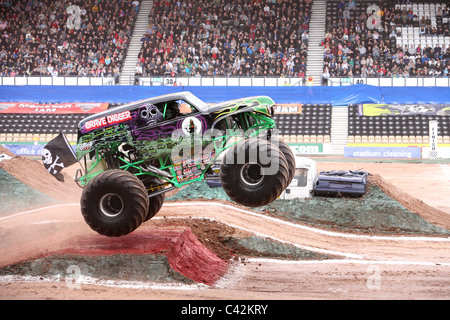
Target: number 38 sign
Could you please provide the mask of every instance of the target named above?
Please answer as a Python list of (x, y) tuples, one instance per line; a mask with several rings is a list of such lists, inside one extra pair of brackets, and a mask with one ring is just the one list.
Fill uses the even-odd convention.
[(367, 20), (367, 28), (370, 29), (377, 29), (380, 27), (381, 23), (381, 13), (380, 9), (377, 5), (373, 4), (374, 5), (370, 5), (367, 9), (366, 12), (370, 15)]
[(164, 78), (164, 85), (167, 86), (176, 86), (176, 78)]

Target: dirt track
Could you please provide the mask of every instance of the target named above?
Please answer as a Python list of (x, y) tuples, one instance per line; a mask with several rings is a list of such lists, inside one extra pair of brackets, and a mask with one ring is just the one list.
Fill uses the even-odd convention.
[[(108, 243), (90, 230), (82, 218), (78, 206), (80, 191), (69, 183), (63, 202), (40, 209), (12, 213), (0, 216), (0, 267), (19, 262), (61, 254), (78, 253), (93, 254), (101, 249), (110, 254), (151, 252), (158, 250), (166, 255), (170, 263), (175, 266), (171, 252), (183, 252), (176, 244), (194, 244), (196, 239), (183, 239), (180, 243), (178, 235), (186, 235), (186, 230), (192, 230), (200, 242), (224, 261), (225, 253), (214, 247), (216, 237), (225, 231), (243, 234), (251, 234), (304, 250), (329, 256), (324, 260), (296, 260), (237, 255), (228, 260), (224, 274), (218, 269), (219, 279), (208, 285), (197, 281), (189, 283), (126, 282), (121, 279), (110, 281), (94, 278), (78, 279), (76, 288), (67, 284), (67, 279), (55, 279), (41, 275), (37, 277), (12, 276), (0, 278), (0, 299), (7, 299), (371, 299), (450, 299), (450, 238), (446, 236), (379, 234), (345, 232), (292, 222), (253, 212), (230, 203), (204, 201), (166, 202), (156, 217), (143, 225), (130, 236), (153, 241), (135, 246), (136, 241)], [(402, 197), (405, 204), (417, 208), (425, 219), (449, 230), (450, 202), (448, 195), (450, 188), (449, 181), (450, 167), (446, 164), (411, 164), (318, 162), (319, 170), (360, 169), (382, 176), (393, 195)], [(194, 229), (194, 220), (207, 217), (206, 226), (218, 222), (222, 227), (214, 227), (214, 234), (206, 229)], [(166, 247), (156, 247), (156, 243), (165, 239)], [(172, 236), (163, 238), (161, 230), (169, 232)], [(182, 274), (188, 266), (179, 265)], [(175, 221), (190, 221), (187, 226)], [(27, 176), (27, 184), (33, 184)], [(67, 177), (74, 173), (68, 170)]]

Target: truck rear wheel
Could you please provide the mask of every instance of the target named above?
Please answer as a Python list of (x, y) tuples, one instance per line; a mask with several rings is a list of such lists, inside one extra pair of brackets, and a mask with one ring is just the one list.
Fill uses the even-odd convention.
[(273, 144), (266, 140), (252, 138), (238, 143), (226, 153), (220, 168), (220, 177), (222, 185), (225, 191), (232, 200), (242, 205), (250, 207), (256, 207), (266, 205), (277, 199), (285, 188), (289, 173), (288, 165), (285, 157), (281, 151)]
[(154, 177), (149, 178), (151, 179), (147, 179), (143, 182), (145, 186), (148, 191), (148, 197), (149, 195), (148, 202), (149, 202), (148, 206), (148, 210), (146, 215), (144, 219), (144, 223), (145, 222), (149, 220), (158, 213), (162, 206), (165, 198), (165, 194), (154, 195), (156, 196), (151, 196), (152, 190), (157, 190), (157, 186), (161, 184), (161, 179)]
[(164, 201), (164, 196), (162, 193), (161, 195), (157, 195), (149, 198), (149, 202), (148, 211), (144, 219), (144, 222), (149, 220), (158, 213), (162, 206)]
[(295, 174), (296, 166), (295, 158), (294, 153), (293, 153), (291, 148), (282, 140), (276, 137), (272, 137), (271, 136), (270, 141), (278, 147), (285, 157), (289, 168), (289, 174), (285, 188), (288, 187), (292, 180)]
[(121, 170), (107, 170), (94, 177), (87, 185), (84, 189), (81, 198), (81, 211), (86, 222), (93, 230), (102, 235), (113, 237), (119, 237), (130, 233), (140, 226), (147, 214), (149, 203), (147, 191), (141, 181), (135, 176), (128, 172)]

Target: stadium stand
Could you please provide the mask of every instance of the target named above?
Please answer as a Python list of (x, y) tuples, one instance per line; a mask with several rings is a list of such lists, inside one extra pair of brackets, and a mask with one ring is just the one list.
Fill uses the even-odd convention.
[(450, 9), (446, 2), (412, 1), (399, 0), (395, 1), (355, 1), (331, 0), (327, 2), (328, 15), (326, 25), (326, 33), (324, 39), (324, 71), (328, 70), (329, 76), (384, 77), (448, 76), (450, 69), (450, 36), (449, 25)]
[[(74, 113), (64, 114), (9, 113), (0, 113), (0, 141), (42, 141), (49, 141), (60, 132), (65, 133), (71, 142), (76, 142), (77, 127), (79, 122), (91, 114), (78, 114)], [(325, 143), (330, 141), (332, 105), (307, 104), (302, 107), (301, 113), (279, 113), (275, 114), (274, 118), (277, 124), (278, 134), (291, 143), (298, 142)], [(115, 107), (121, 104), (110, 104), (109, 108)]]
[(301, 113), (276, 113), (274, 117), (280, 134), (287, 143), (326, 143), (330, 142), (331, 128), (331, 122), (332, 106), (328, 104), (327, 105), (311, 104), (302, 105)]
[(429, 143), (429, 124), (430, 120), (438, 120), (438, 143), (450, 144), (450, 117), (439, 115), (425, 115), (421, 114), (411, 115), (394, 115), (372, 116), (363, 116), (359, 114), (357, 105), (349, 105), (348, 112), (348, 143), (405, 143), (418, 145)]
[(90, 114), (48, 114), (44, 113), (40, 114), (30, 113), (0, 113), (0, 141), (49, 141), (54, 138), (57, 134), (61, 132), (65, 133), (71, 143), (76, 141), (77, 128), (79, 122)]
[[(49, 141), (62, 132), (65, 134), (69, 141), (73, 143), (77, 141), (77, 131), (79, 122), (94, 113), (27, 113), (23, 112), (19, 113), (0, 113), (0, 141), (38, 142), (44, 142)], [(121, 105), (124, 103), (109, 103), (107, 108), (113, 108)]]
[[(70, 1), (64, 0), (50, 1), (46, 0), (38, 1), (19, 0), (15, 1), (1, 1), (0, 6), (0, 55), (1, 59), (0, 76), (40, 75), (63, 76), (73, 75), (94, 77), (119, 75), (134, 25), (134, 18), (139, 10), (138, 1), (118, 1), (76, 0)], [(78, 6), (79, 10), (72, 10), (73, 6)]]
[(164, 1), (156, 0), (149, 16), (148, 30), (142, 39), (142, 46), (135, 75), (206, 76), (304, 76), (306, 69), (306, 57), (311, 6), (312, 0), (263, 1), (259, 0), (248, 0), (236, 2), (231, 0), (201, 1), (194, 3), (185, 0), (179, 1)]
[[(171, 1), (155, 0), (148, 18), (148, 28), (141, 40), (142, 46), (136, 71), (136, 76), (236, 76), (245, 77), (268, 76), (275, 77), (304, 76), (306, 72), (312, 0), (246, 0), (242, 1), (222, 0), (193, 2), (185, 0)], [(108, 2), (93, 0), (33, 1), (20, 0), (0, 2), (0, 55), (1, 59), (0, 76), (41, 75), (76, 75), (80, 77), (110, 75), (119, 77), (141, 1), (125, 0)], [(329, 77), (414, 77), (450, 77), (450, 8), (444, 1), (376, 0), (328, 0), (323, 45), (324, 50), (323, 61)], [(348, 135), (348, 143), (385, 143), (418, 145), (428, 143), (429, 120), (438, 120), (438, 138), (440, 143), (450, 143), (450, 117), (425, 115), (359, 116), (356, 105), (350, 105), (344, 122)], [(75, 142), (77, 123), (88, 114), (16, 114), (0, 113), (0, 141), (49, 141), (59, 132), (65, 132), (71, 142)], [(333, 107), (326, 104), (303, 104), (301, 113), (279, 113), (274, 116), (280, 133), (288, 143), (329, 143), (331, 139)], [(69, 5), (80, 6), (80, 30), (67, 25), (73, 12), (66, 12)], [(377, 24), (377, 28), (367, 28), (367, 21)]]

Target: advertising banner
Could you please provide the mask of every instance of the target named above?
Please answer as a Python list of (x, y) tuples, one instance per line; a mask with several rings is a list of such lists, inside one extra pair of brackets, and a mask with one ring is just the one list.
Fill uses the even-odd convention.
[(332, 152), (331, 151), (331, 144), (327, 143), (288, 143), (289, 146), (292, 150), (295, 155), (327, 154)]
[(96, 113), (102, 111), (107, 110), (109, 103), (70, 103), (48, 104), (33, 103), (23, 102), (0, 102), (0, 113), (40, 113), (38, 114), (47, 113), (57, 114), (70, 113)]
[(358, 112), (359, 116), (372, 116), (395, 115), (414, 115), (418, 114), (425, 115), (450, 115), (450, 104), (358, 104)]
[(302, 113), (302, 104), (277, 104), (275, 108), (275, 113), (281, 113), (285, 114), (290, 113)]
[(422, 158), (421, 147), (366, 147), (363, 146), (359, 147), (344, 147), (344, 157), (359, 158)]
[[(39, 144), (3, 144), (2, 146), (7, 149), (14, 154), (20, 156), (42, 156), (45, 145)], [(71, 146), (75, 153), (75, 145), (71, 145)]]

